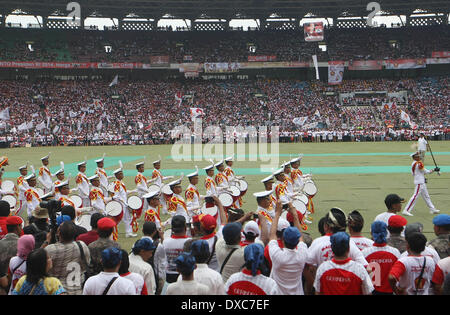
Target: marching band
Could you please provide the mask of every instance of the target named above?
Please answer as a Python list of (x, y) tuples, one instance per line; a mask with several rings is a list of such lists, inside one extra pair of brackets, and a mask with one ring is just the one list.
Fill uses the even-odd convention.
[[(77, 164), (78, 172), (75, 178), (75, 188), (70, 188), (70, 173), (67, 179), (64, 172), (64, 163), (60, 161), (60, 169), (52, 174), (48, 166), (51, 153), (41, 158), (42, 164), (37, 177), (33, 165), (29, 165), (32, 172), (28, 173), (28, 164), (19, 167), (20, 175), (17, 179), (17, 185), (10, 181), (0, 181), (0, 197), (9, 202), (16, 215), (26, 212), (29, 219), (32, 215), (32, 210), (39, 206), (40, 202), (50, 197), (61, 201), (62, 206), (71, 206), (75, 208), (77, 215), (76, 223), (90, 230), (90, 218), (93, 213), (98, 212), (114, 219), (117, 224), (123, 223), (126, 237), (136, 237), (139, 225), (138, 221), (143, 213), (144, 221), (155, 222), (158, 228), (164, 227), (170, 220), (162, 222), (161, 214), (183, 215), (189, 227), (194, 217), (203, 214), (209, 214), (216, 218), (218, 227), (221, 223), (218, 211), (219, 203), (227, 216), (228, 210), (241, 209), (244, 203), (244, 196), (249, 188), (244, 176), (237, 176), (233, 170), (233, 155), (215, 163), (210, 159), (211, 164), (203, 168), (205, 174), (204, 187), (207, 195), (201, 195), (197, 186), (199, 182), (199, 169), (195, 165), (195, 171), (186, 176), (189, 183), (184, 192), (182, 187), (183, 173), (177, 180), (172, 176), (163, 176), (161, 170), (161, 157), (154, 161), (150, 180), (144, 175), (145, 160), (135, 164), (137, 173), (134, 179), (136, 189), (128, 190), (123, 180), (124, 176), (122, 162), (118, 161), (120, 166), (109, 177), (104, 168), (105, 153), (100, 159), (96, 159), (97, 166), (92, 177), (86, 175), (86, 159)], [(284, 163), (270, 175), (260, 180), (265, 188), (253, 194), (257, 203), (256, 214), (264, 216), (269, 228), (275, 213), (275, 205), (280, 200), (285, 210), (290, 206), (296, 208), (304, 231), (311, 222), (312, 199), (317, 191), (310, 174), (304, 175), (299, 168), (303, 155)], [(8, 165), (7, 157), (2, 157), (1, 165)], [(117, 226), (113, 238), (118, 239)], [(166, 180), (173, 180), (166, 184)]]

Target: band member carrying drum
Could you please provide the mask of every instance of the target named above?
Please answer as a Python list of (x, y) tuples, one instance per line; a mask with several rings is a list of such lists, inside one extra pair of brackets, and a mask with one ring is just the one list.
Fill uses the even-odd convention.
[(128, 197), (128, 193), (125, 185), (122, 180), (123, 180), (124, 176), (122, 168), (122, 163), (120, 162), (121, 167), (113, 172), (116, 178), (113, 183), (113, 200), (119, 201), (122, 205), (124, 210), (123, 211), (123, 218), (121, 221), (124, 225), (125, 229), (126, 237), (135, 237), (138, 235), (132, 232), (132, 215), (128, 208), (128, 203), (127, 205)]
[(83, 207), (87, 207), (90, 206), (90, 202), (89, 195), (90, 191), (88, 178), (85, 174), (86, 168), (86, 161), (84, 161), (77, 164), (78, 170), (79, 171), (77, 175), (75, 180), (77, 185), (77, 189), (73, 189), (78, 191), (78, 195), (82, 198)]
[(25, 209), (26, 212), (27, 206), (27, 202), (24, 194), (25, 192), (29, 187), (27, 182), (25, 179), (28, 173), (28, 163), (18, 168), (19, 169), (20, 175), (17, 179), (18, 198), (19, 200), (19, 207), (15, 214), (16, 215), (20, 216)]
[(53, 183), (52, 178), (55, 175), (51, 173), (48, 167), (49, 163), (49, 159), (50, 153), (48, 155), (41, 158), (42, 164), (42, 165), (39, 169), (39, 175), (38, 179), (39, 183), (43, 186), (44, 192), (46, 194), (52, 191), (52, 185)]
[(100, 181), (100, 187), (103, 191), (103, 194), (106, 196), (108, 192), (109, 179), (114, 178), (114, 176), (108, 176), (105, 170), (104, 169), (104, 159), (106, 154), (104, 153), (101, 159), (94, 160), (96, 161), (97, 167), (95, 171), (95, 172), (98, 176)]
[(158, 229), (160, 229), (162, 225), (161, 218), (160, 219), (161, 212), (161, 208), (159, 192), (157, 191), (153, 191), (144, 195), (143, 197), (146, 201), (148, 205), (148, 207), (145, 212), (144, 217), (144, 221), (147, 222), (155, 222), (157, 230)]
[(272, 191), (266, 191), (268, 190), (259, 192), (253, 194), (256, 198), (256, 199), (258, 206), (256, 212), (258, 214), (264, 216), (267, 222), (267, 227), (269, 231), (275, 215), (275, 209), (272, 204), (272, 200), (271, 197)]
[(37, 180), (36, 176), (34, 172), (32, 172), (32, 173), (24, 178), (26, 180), (29, 187), (24, 193), (27, 203), (27, 210), (28, 220), (32, 215), (32, 211), (40, 204), (41, 200), (41, 199), (36, 188)]
[[(240, 180), (242, 180), (245, 178), (242, 176), (236, 176), (232, 168), (233, 162), (233, 156), (231, 156), (224, 159), (224, 162), (226, 165), (223, 171), (223, 172), (228, 179), (230, 185), (236, 185), (239, 187)], [(242, 199), (242, 195), (240, 195), (234, 207), (238, 208), (242, 207), (243, 203)]]
[(175, 215), (180, 215), (185, 217), (187, 223), (190, 224), (191, 218), (188, 211), (187, 206), (187, 205), (184, 199), (180, 194), (182, 193), (182, 189), (181, 184), (182, 176), (180, 179), (173, 181), (168, 184), (173, 193), (173, 194), (168, 203), (168, 210), (169, 214), (173, 217)]
[(261, 181), (264, 185), (266, 191), (270, 191), (271, 192), (270, 195), (269, 195), (272, 202), (272, 206), (275, 210), (276, 202), (277, 198), (275, 197), (273, 193), (274, 189), (273, 188), (274, 181), (274, 177), (275, 176), (271, 175), (267, 177), (261, 180)]
[(198, 214), (201, 208), (201, 203), (204, 198), (204, 196), (200, 195), (200, 194), (196, 186), (197, 185), (199, 180), (198, 174), (198, 170), (196, 167), (196, 171), (192, 173), (187, 175), (187, 177), (189, 181), (189, 185), (187, 188), (185, 192), (185, 198), (188, 211), (189, 215), (192, 217), (197, 214)]
[(99, 176), (97, 174), (88, 178), (92, 186), (89, 196), (91, 204), (95, 211), (100, 213), (106, 216), (106, 203), (113, 199), (104, 195)]

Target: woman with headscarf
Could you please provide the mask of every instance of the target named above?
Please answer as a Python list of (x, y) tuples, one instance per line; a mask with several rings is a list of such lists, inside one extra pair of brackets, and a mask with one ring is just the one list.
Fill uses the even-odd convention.
[(277, 295), (281, 293), (276, 282), (272, 279), (263, 275), (261, 272), (264, 265), (263, 263), (264, 259), (264, 249), (262, 245), (257, 243), (253, 243), (246, 246), (244, 252), (244, 257), (245, 263), (243, 268), (240, 272), (232, 274), (225, 285), (225, 289), (228, 295)]
[(381, 295), (392, 295), (393, 292), (388, 280), (389, 272), (394, 263), (399, 259), (401, 254), (397, 248), (387, 245), (387, 236), (388, 232), (386, 223), (379, 221), (374, 221), (371, 226), (371, 234), (374, 242), (373, 246), (365, 249), (362, 252), (369, 264), (367, 269), (372, 270), (371, 275), (375, 290), (372, 294)]
[(35, 241), (34, 236), (30, 235), (23, 235), (18, 239), (17, 246), (17, 256), (11, 258), (9, 265), (8, 273), (9, 283), (11, 283), (9, 294), (10, 296), (18, 280), (24, 275), (26, 275), (27, 268), (26, 263), (28, 255), (35, 247)]

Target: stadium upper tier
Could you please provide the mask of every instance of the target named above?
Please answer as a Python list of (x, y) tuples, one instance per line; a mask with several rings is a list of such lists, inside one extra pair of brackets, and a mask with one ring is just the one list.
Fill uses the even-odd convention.
[[(180, 63), (188, 60), (194, 62), (247, 62), (249, 56), (276, 56), (276, 61), (311, 61), (311, 56), (316, 54), (319, 61), (344, 60), (375, 60), (431, 57), (433, 51), (450, 51), (450, 26), (446, 25), (433, 26), (392, 28), (342, 29), (334, 28), (325, 30), (325, 37), (323, 42), (305, 42), (303, 31), (269, 31), (173, 32), (82, 31), (78, 30), (0, 30), (0, 61), (62, 61), (85, 62), (137, 62), (148, 63), (151, 56), (168, 56), (171, 63)], [(319, 43), (326, 45), (326, 52), (319, 48)], [(32, 52), (27, 44), (31, 44)]]
[[(222, 82), (200, 81), (122, 81), (112, 87), (106, 81), (0, 81), (0, 111), (9, 108), (10, 120), (2, 122), (0, 137), (7, 137), (15, 145), (23, 145), (46, 136), (57, 137), (68, 143), (88, 141), (92, 143), (165, 143), (173, 141), (171, 130), (183, 124), (193, 128), (189, 109), (195, 107), (204, 109), (203, 128), (214, 125), (222, 128), (223, 132), (230, 126), (252, 126), (257, 127), (267, 125), (279, 126), (282, 137), (299, 135), (305, 132), (353, 132), (361, 134), (384, 135), (390, 128), (411, 130), (400, 118), (400, 110), (404, 110), (421, 129), (448, 132), (450, 95), (450, 76), (429, 78), (392, 80), (381, 79), (367, 80), (346, 80), (339, 86), (329, 86), (323, 82), (270, 80), (226, 81)], [(344, 93), (360, 91), (385, 91), (386, 93), (352, 95)], [(307, 117), (302, 127), (293, 122), (294, 118)]]

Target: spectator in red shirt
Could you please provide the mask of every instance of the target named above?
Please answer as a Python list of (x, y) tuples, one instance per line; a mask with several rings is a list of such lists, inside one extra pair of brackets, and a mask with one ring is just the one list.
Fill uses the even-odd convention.
[(93, 213), (91, 217), (90, 224), (92, 229), (86, 233), (81, 234), (75, 239), (78, 241), (82, 241), (87, 245), (97, 240), (99, 237), (97, 230), (97, 221), (104, 217), (104, 215), (100, 213)]
[(2, 239), (8, 232), (7, 233), (6, 220), (7, 218), (10, 214), (10, 207), (9, 203), (3, 200), (0, 200), (0, 239)]

